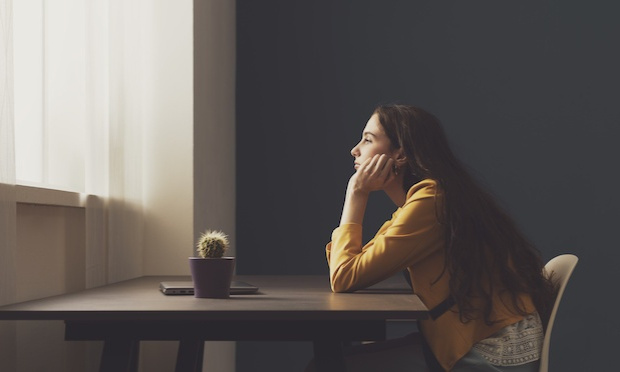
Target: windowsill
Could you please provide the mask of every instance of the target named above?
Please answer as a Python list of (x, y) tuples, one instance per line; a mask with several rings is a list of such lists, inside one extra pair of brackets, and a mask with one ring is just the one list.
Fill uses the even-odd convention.
[(15, 185), (16, 193), (16, 201), (19, 203), (55, 206), (76, 207), (81, 208), (85, 207), (86, 194), (74, 192), (58, 190), (26, 185)]

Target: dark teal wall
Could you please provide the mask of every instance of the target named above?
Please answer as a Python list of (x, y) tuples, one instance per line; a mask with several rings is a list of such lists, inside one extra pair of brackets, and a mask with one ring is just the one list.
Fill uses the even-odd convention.
[[(567, 290), (554, 330), (551, 366), (556, 371), (603, 371), (616, 364), (614, 356), (620, 328), (620, 317), (614, 316), (618, 301), (612, 291), (620, 279), (616, 265), (620, 258), (617, 232), (620, 225), (620, 178), (618, 170), (620, 127), (620, 37), (619, 6), (613, 1), (568, 1), (564, 0), (480, 1), (269, 1), (237, 0), (237, 240), (238, 272), (244, 274), (327, 274), (324, 247), (339, 219), (345, 185), (353, 170), (349, 149), (354, 145), (375, 104), (395, 101), (420, 105), (440, 117), (457, 152), (497, 197), (547, 258), (569, 251), (580, 256), (580, 263)], [(258, 364), (271, 371), (291, 371), (301, 369), (312, 350), (310, 343), (240, 343), (238, 357), (238, 371), (255, 371)], [(367, 238), (393, 210), (385, 196), (374, 195), (365, 224)]]

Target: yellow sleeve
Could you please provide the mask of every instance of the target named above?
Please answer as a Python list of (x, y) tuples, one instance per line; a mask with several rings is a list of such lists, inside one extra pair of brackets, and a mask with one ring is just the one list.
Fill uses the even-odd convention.
[(364, 288), (380, 281), (418, 262), (442, 247), (443, 239), (438, 221), (434, 195), (428, 193), (412, 194), (404, 206), (394, 214), (391, 220), (385, 223), (374, 238), (362, 247), (362, 226), (358, 224), (345, 224), (335, 229), (332, 234), (332, 241), (325, 247), (330, 270), (331, 287), (334, 292), (346, 292)]

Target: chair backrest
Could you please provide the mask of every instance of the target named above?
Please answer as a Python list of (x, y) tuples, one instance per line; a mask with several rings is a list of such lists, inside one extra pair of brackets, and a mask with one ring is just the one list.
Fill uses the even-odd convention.
[(548, 372), (549, 357), (551, 334), (555, 318), (560, 302), (569, 279), (571, 276), (573, 271), (577, 264), (578, 260), (577, 256), (570, 254), (563, 254), (551, 259), (545, 266), (545, 271), (547, 275), (553, 274), (552, 278), (558, 287), (558, 290), (552, 311), (550, 315), (544, 338), (543, 346), (541, 355), (539, 372)]

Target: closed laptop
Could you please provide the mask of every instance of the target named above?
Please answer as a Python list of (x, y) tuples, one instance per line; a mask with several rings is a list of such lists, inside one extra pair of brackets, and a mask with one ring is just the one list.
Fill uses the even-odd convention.
[[(168, 295), (194, 295), (193, 281), (165, 281), (160, 283), (160, 290), (163, 294)], [(231, 295), (238, 294), (252, 294), (257, 292), (259, 288), (251, 284), (241, 281), (237, 281), (233, 280), (231, 284), (230, 293)]]

